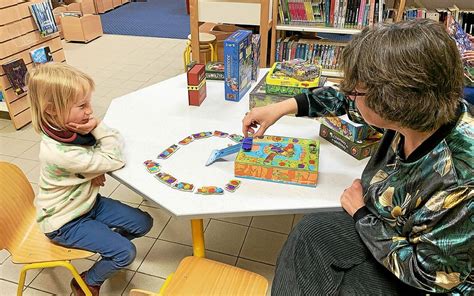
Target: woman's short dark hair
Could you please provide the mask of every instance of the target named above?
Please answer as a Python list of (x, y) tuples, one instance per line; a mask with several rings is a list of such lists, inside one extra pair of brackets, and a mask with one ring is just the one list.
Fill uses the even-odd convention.
[(366, 105), (383, 118), (399, 124), (404, 127), (419, 131), (431, 131), (455, 119), (456, 110), (463, 92), (463, 70), (460, 55), (455, 43), (450, 37), (442, 25), (431, 20), (423, 19), (389, 24), (381, 24), (370, 28), (366, 28), (359, 34), (354, 36), (344, 50), (342, 58), (344, 76), (344, 80), (341, 84), (341, 90), (347, 93), (351, 92), (358, 86), (367, 91)]

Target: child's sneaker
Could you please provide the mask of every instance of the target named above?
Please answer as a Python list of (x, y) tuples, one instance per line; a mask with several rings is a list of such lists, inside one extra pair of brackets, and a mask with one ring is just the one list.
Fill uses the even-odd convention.
[[(85, 296), (85, 294), (75, 279), (74, 277), (71, 281), (70, 286), (72, 290), (73, 295), (76, 296)], [(93, 296), (99, 296), (99, 294), (100, 286), (90, 286), (86, 283), (87, 286), (91, 292)], [(85, 272), (84, 272), (80, 274), (81, 278), (85, 281)]]

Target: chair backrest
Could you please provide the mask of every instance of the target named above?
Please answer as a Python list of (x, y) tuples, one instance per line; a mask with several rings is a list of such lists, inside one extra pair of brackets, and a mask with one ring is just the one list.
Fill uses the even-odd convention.
[(0, 162), (0, 249), (6, 249), (12, 252), (16, 245), (20, 244), (32, 221), (35, 217), (36, 213), (33, 203), (34, 197), (34, 192), (28, 180), (21, 170), (16, 166), (12, 164), (4, 162)]

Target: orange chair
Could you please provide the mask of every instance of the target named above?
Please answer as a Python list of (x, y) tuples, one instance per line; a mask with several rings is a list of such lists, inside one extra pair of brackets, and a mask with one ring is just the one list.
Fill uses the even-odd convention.
[(12, 164), (0, 161), (0, 250), (6, 249), (11, 255), (12, 262), (18, 264), (25, 264), (21, 271), (18, 287), (17, 295), (22, 295), (27, 270), (34, 269), (56, 267), (60, 266), (65, 267), (70, 270), (72, 274), (86, 295), (90, 296), (91, 293), (75, 268), (70, 262), (70, 260), (86, 258), (95, 254), (88, 251), (66, 248), (60, 246), (52, 243), (40, 230), (36, 221), (36, 211), (33, 204), (34, 197), (34, 193), (29, 182), (21, 170), (16, 166)]
[(129, 296), (163, 296), (182, 295), (205, 296), (238, 295), (255, 296), (265, 296), (269, 285), (267, 281), (263, 276), (237, 267), (207, 259), (194, 256), (190, 256), (183, 259), (180, 263), (175, 273), (169, 276), (158, 293), (135, 289), (130, 290)]

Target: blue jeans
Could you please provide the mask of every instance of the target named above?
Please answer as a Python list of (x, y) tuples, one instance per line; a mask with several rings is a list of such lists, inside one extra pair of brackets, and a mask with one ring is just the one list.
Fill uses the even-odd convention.
[(103, 197), (98, 194), (96, 201), (92, 209), (87, 213), (67, 223), (57, 230), (46, 234), (47, 237), (56, 243), (63, 246), (87, 250), (93, 252), (99, 253), (102, 257), (100, 261), (96, 262), (85, 274), (85, 280), (88, 285), (100, 285), (117, 271), (132, 263), (136, 256), (136, 249), (134, 245), (130, 240), (145, 235), (151, 228), (153, 224), (153, 219), (148, 213), (144, 212), (139, 209), (131, 207), (113, 199)]

